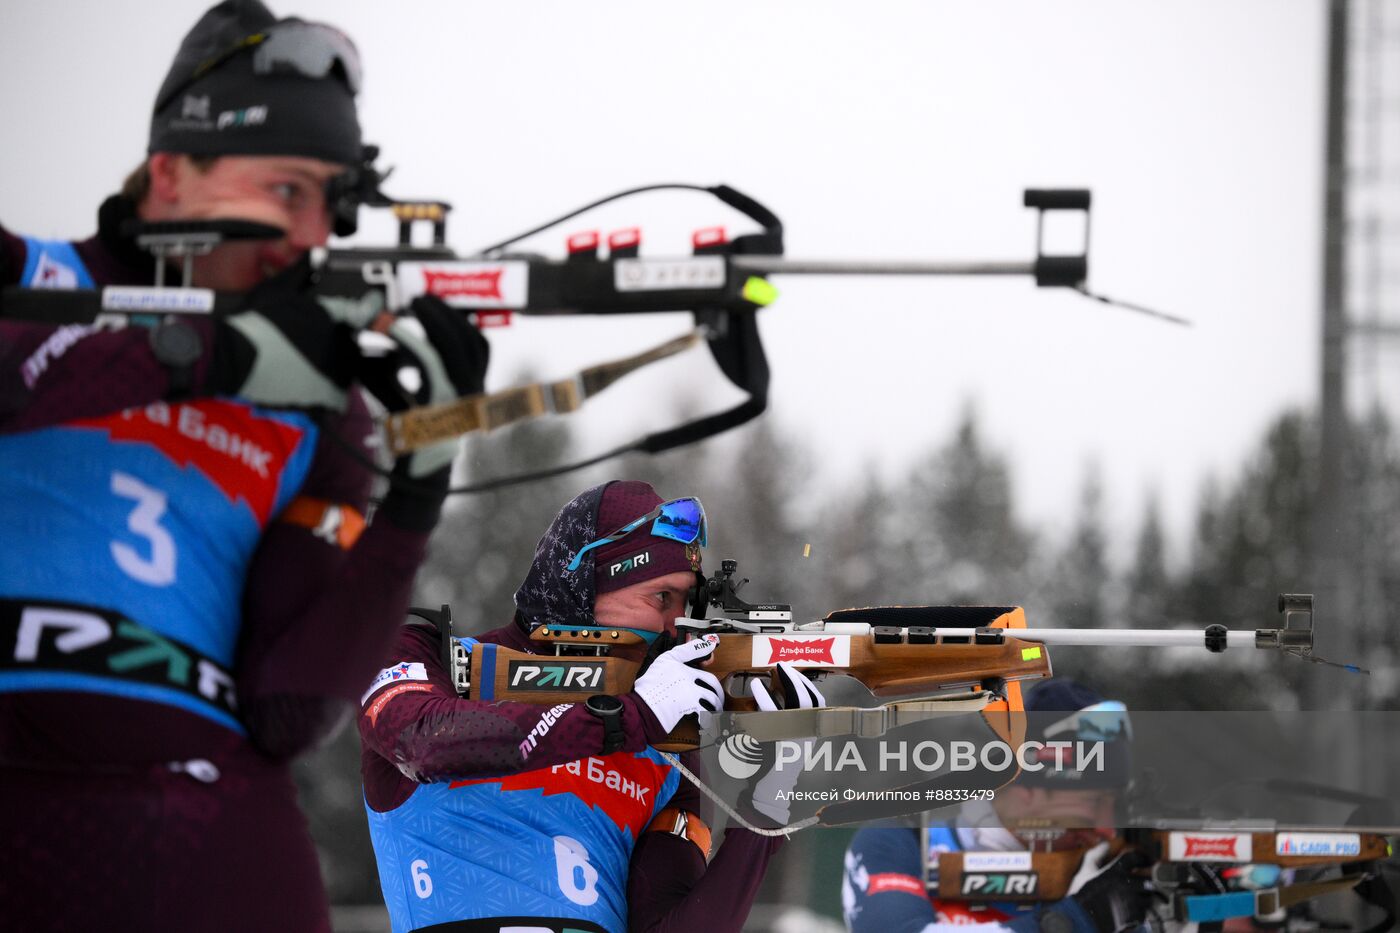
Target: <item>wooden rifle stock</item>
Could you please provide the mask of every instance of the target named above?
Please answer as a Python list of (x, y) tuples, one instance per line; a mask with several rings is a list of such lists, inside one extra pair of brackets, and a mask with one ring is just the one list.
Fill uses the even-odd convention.
[[(1047, 648), (990, 630), (1025, 627), (1023, 611), (1016, 607), (1002, 613), (986, 627), (987, 635), (943, 637), (931, 629), (905, 628), (839, 621), (831, 630), (776, 630), (769, 632), (721, 632), (714, 654), (701, 666), (721, 680), (726, 689), (726, 712), (756, 712), (756, 702), (742, 690), (749, 678), (769, 676), (773, 695), (782, 693), (776, 666), (779, 661), (793, 661), (809, 674), (843, 674), (858, 680), (877, 697), (952, 697), (989, 691), (1006, 699), (988, 707), (988, 713), (1020, 711), (1019, 681), (1049, 677), (1051, 670)], [(631, 691), (639, 669), (638, 662), (601, 653), (601, 649), (646, 646), (638, 634), (619, 629), (567, 629), (543, 627), (531, 634), (532, 641), (557, 653), (534, 655), (491, 645), (472, 651), (470, 665), (471, 694), (474, 698), (536, 703), (544, 705), (577, 702), (599, 693), (621, 695)], [(700, 744), (698, 720), (692, 716), (683, 720), (659, 748), (671, 751), (691, 750)], [(988, 717), (1002, 738), (1019, 740), (1020, 730), (1010, 716)], [(845, 614), (835, 613), (827, 620), (838, 620)]]

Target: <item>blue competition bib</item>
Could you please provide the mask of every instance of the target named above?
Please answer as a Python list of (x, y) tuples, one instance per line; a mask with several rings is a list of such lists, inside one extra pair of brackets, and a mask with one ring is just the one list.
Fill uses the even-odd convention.
[[(185, 403), (155, 403), (145, 407), (0, 438), (0, 594), (21, 632), (0, 671), (0, 691), (80, 690), (177, 705), (242, 731), (229, 710), (200, 700), (223, 688), (211, 679), (227, 679), (239, 634), (245, 575), (263, 530), (294, 496), (309, 472), (318, 433), (313, 421), (304, 413), (265, 410), (233, 399), (202, 399)], [(30, 239), (22, 282), (29, 287), (93, 287), (91, 277), (70, 243)], [(150, 646), (123, 645), (111, 665), (63, 664), (65, 657), (85, 648), (103, 631)], [(55, 359), (84, 334), (82, 327), (59, 328), (42, 352)], [(163, 689), (148, 671), (162, 663), (178, 688)], [(225, 671), (193, 670), (198, 658), (223, 667)], [(83, 606), (99, 610), (107, 622), (82, 617)], [(48, 607), (25, 615), (25, 603)]]
[(627, 931), (626, 887), (631, 855), (638, 836), (675, 793), (680, 775), (653, 749), (640, 753), (620, 752), (504, 777), (430, 784), (418, 787), (405, 803), (385, 814), (366, 808), (384, 896), (396, 933), (450, 921), (498, 917), (550, 917), (589, 921), (616, 933)]

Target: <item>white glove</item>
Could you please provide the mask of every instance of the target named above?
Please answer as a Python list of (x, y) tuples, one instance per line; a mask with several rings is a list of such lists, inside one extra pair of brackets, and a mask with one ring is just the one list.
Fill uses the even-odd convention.
[(658, 656), (634, 684), (633, 691), (652, 712), (665, 730), (669, 733), (685, 715), (702, 712), (718, 712), (723, 708), (724, 694), (719, 680), (711, 673), (687, 665), (711, 655), (718, 643), (718, 635), (709, 634), (682, 644)]
[(795, 663), (787, 661), (779, 661), (776, 666), (783, 689), (784, 703), (780, 708), (762, 681), (755, 679), (751, 682), (751, 692), (761, 711), (775, 711), (779, 709), (811, 709), (827, 705), (825, 699), (814, 683), (804, 675)]
[[(795, 761), (782, 762), (775, 758), (774, 764), (754, 786), (751, 803), (754, 810), (771, 820), (778, 826), (786, 826), (790, 817), (790, 795), (801, 776), (812, 740), (802, 741), (802, 755)], [(783, 690), (784, 709), (811, 709), (827, 705), (825, 699), (814, 683), (791, 662), (778, 662), (777, 669)], [(763, 683), (756, 679), (751, 682), (751, 692), (761, 711), (775, 711), (780, 708)]]
[(1068, 891), (1069, 896), (1077, 894), (1087, 883), (1100, 875), (1110, 867), (1113, 860), (1108, 857), (1109, 841), (1103, 841), (1090, 848), (1085, 852), (1080, 867), (1072, 879)]

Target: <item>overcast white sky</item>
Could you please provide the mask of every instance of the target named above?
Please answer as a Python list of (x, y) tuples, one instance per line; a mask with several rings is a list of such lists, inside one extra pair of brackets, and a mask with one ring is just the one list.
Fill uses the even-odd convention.
[[(1176, 328), (1017, 280), (775, 280), (783, 296), (762, 318), (774, 376), (771, 418), (821, 440), (821, 483), (845, 483), (871, 464), (890, 474), (948, 435), (968, 399), (975, 402), (991, 442), (1012, 455), (1026, 514), (1049, 530), (1070, 517), (1086, 460), (1097, 459), (1108, 483), (1110, 513), (1128, 538), (1148, 488), (1159, 490), (1173, 526), (1183, 530), (1206, 471), (1231, 472), (1281, 408), (1314, 400), (1317, 368), (1325, 4), (1318, 0), (1161, 0), (1157, 2), (899, 2), (513, 3), (308, 0), (271, 3), (276, 13), (334, 22), (355, 37), (367, 64), (362, 123), (397, 169), (391, 191), (454, 202), (453, 243), (468, 251), (616, 189), (658, 181), (727, 182), (769, 204), (787, 223), (789, 256), (1030, 260), (1035, 216), (1019, 206), (1023, 187), (1082, 186), (1094, 190), (1091, 288), (1195, 318), (1195, 329)], [(171, 0), (8, 0), (0, 8), (0, 120), (6, 131), (0, 217), (9, 228), (40, 235), (88, 235), (97, 205), (144, 154), (149, 107), (179, 40), (206, 4)], [(529, 359), (550, 375), (642, 347), (685, 328), (682, 319), (533, 323), (495, 332), (497, 387)], [(692, 229), (735, 219), (699, 196), (653, 196), (572, 225), (537, 245), (556, 252), (572, 230), (642, 225), (645, 252), (682, 252)], [(704, 360), (614, 391), (587, 423), (600, 441), (660, 425), (627, 420), (630, 403), (688, 380), (718, 386), (723, 380)]]

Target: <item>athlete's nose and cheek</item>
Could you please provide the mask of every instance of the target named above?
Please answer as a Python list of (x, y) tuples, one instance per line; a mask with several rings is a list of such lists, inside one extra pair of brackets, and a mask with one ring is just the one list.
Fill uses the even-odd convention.
[(694, 581), (692, 573), (677, 572), (600, 595), (595, 602), (595, 618), (600, 625), (624, 627), (659, 632), (673, 630), (673, 619), (684, 613), (687, 593)]
[(275, 240), (228, 244), (217, 249), (202, 265), (204, 284), (215, 288), (248, 289), (299, 260), (309, 250), (327, 243), (333, 226), (325, 196), (325, 183), (341, 171), (341, 166), (310, 160), (267, 160), (255, 158), (227, 157), (216, 162), (205, 176), (191, 179), (188, 189), (190, 216), (239, 218), (267, 224), (285, 231), (283, 236)]
[[(694, 582), (694, 575), (686, 572), (678, 572), (598, 596), (595, 603), (595, 621), (600, 625), (674, 634), (674, 620), (685, 613), (687, 594)], [(646, 646), (637, 646), (633, 649), (619, 648), (614, 651), (614, 655), (632, 660), (640, 660), (646, 653)]]

